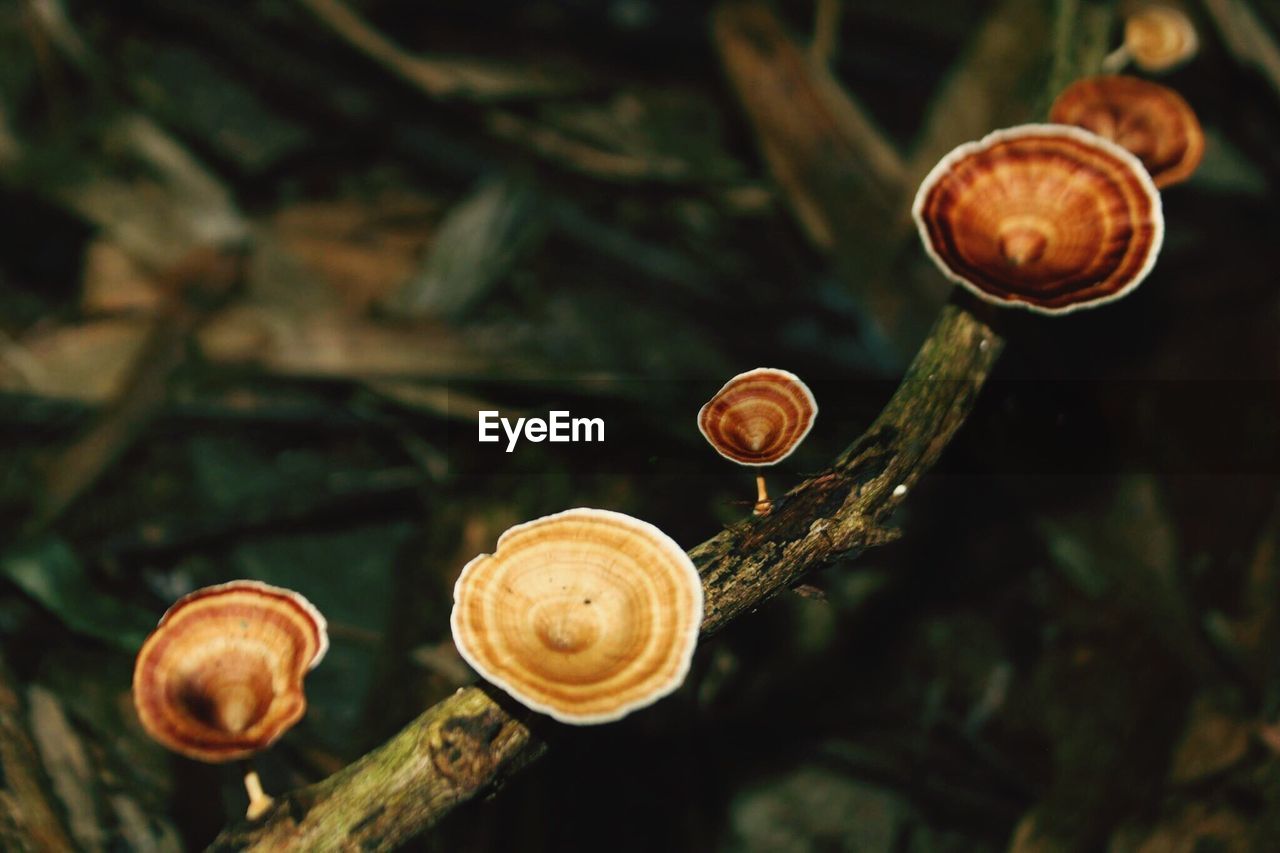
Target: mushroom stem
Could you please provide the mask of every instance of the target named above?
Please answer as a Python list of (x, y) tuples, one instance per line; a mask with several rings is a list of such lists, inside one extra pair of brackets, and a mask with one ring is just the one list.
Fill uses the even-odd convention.
[(768, 497), (766, 482), (765, 478), (762, 474), (756, 476), (757, 492), (757, 500), (752, 514), (758, 516), (769, 513), (772, 508), (772, 503)]
[(246, 816), (250, 820), (257, 820), (272, 806), (273, 798), (266, 794), (263, 789), (260, 777), (252, 765), (246, 762), (244, 766), (244, 782), (249, 800)]
[(1105, 56), (1100, 64), (1101, 72), (1108, 74), (1114, 74), (1123, 70), (1129, 63), (1132, 56), (1127, 46), (1123, 44)]

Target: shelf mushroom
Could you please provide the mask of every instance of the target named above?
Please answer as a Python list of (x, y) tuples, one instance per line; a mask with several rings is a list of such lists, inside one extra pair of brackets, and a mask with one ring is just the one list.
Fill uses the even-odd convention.
[(1187, 180), (1198, 167), (1204, 154), (1205, 136), (1195, 113), (1185, 99), (1175, 91), (1159, 84), (1131, 76), (1105, 75), (1081, 79), (1064, 89), (1050, 109), (1050, 122), (1082, 127), (1117, 143), (1140, 159), (1159, 189)]
[[(771, 368), (757, 368), (733, 377), (698, 412), (698, 426), (704, 437), (720, 455), (741, 465), (758, 467), (773, 465), (791, 455), (812, 428), (818, 409), (815, 398), (804, 382), (788, 371)], [(763, 515), (772, 508), (763, 474), (757, 474), (757, 498), (754, 514)]]
[(696, 569), (684, 550), (655, 526), (617, 512), (580, 507), (520, 524), (503, 533), (493, 554), (481, 554), (464, 566), (455, 586), (451, 624), (453, 639), (461, 655), (480, 675), (528, 707), (565, 723), (583, 725), (614, 721), (671, 693), (685, 680), (695, 648), (703, 612), (703, 591)]
[[(254, 581), (240, 580), (196, 590), (173, 604), (137, 653), (132, 690), (137, 715), (148, 734), (167, 748), (198, 761), (217, 764), (246, 758), (270, 746), (300, 719), (307, 710), (302, 678), (322, 660), (328, 648), (326, 621), (319, 611), (297, 592)], [(249, 798), (248, 818), (257, 819), (273, 800), (263, 792), (257, 772), (246, 763), (245, 783)]]
[(1026, 125), (993, 132), (979, 141), (963, 144), (942, 159), (922, 183), (912, 209), (926, 251), (946, 276), (988, 302), (1048, 314), (1063, 314), (1112, 302), (1136, 288), (1153, 267), (1163, 239), (1164, 226), (1159, 193), (1141, 162), (1124, 148), (1087, 130), (1061, 125)]
[(1149, 2), (1141, 5), (1125, 17), (1123, 45), (1103, 60), (1104, 71), (1120, 71), (1131, 59), (1143, 72), (1160, 73), (1170, 71), (1194, 57), (1198, 51), (1199, 41), (1196, 29), (1189, 16), (1182, 10), (1170, 4), (1159, 2)]

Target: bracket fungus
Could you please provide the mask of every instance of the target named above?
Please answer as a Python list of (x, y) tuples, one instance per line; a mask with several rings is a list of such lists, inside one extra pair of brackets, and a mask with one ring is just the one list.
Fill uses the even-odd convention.
[[(202, 762), (221, 763), (246, 758), (270, 746), (301, 718), (307, 709), (302, 678), (322, 660), (328, 648), (326, 621), (317, 609), (298, 593), (255, 581), (241, 580), (195, 590), (172, 605), (138, 652), (133, 679), (133, 700), (140, 722), (151, 737), (173, 751)], [(249, 818), (258, 817), (270, 803), (254, 770), (247, 768), (245, 783), (250, 796)]]
[[(741, 465), (755, 467), (773, 465), (791, 455), (811, 430), (818, 411), (816, 400), (807, 385), (795, 375), (787, 371), (773, 368), (756, 368), (733, 377), (699, 410), (698, 423), (701, 433), (720, 455)], [(763, 475), (757, 475), (757, 497), (755, 515), (767, 513), (771, 507)]]
[(1123, 45), (1104, 60), (1104, 69), (1112, 71), (1120, 70), (1130, 59), (1142, 70), (1152, 73), (1167, 72), (1190, 60), (1198, 53), (1199, 39), (1195, 26), (1186, 12), (1170, 4), (1151, 2), (1140, 6), (1125, 17)]
[(1159, 189), (1187, 180), (1198, 167), (1204, 154), (1205, 136), (1195, 113), (1183, 97), (1175, 91), (1159, 84), (1131, 76), (1105, 75), (1081, 79), (1064, 89), (1050, 109), (1050, 121), (1084, 128), (1117, 143), (1140, 159)]
[(946, 276), (988, 302), (1048, 314), (1062, 314), (1111, 302), (1136, 288), (1153, 267), (1163, 239), (1164, 229), (1160, 195), (1139, 159), (1118, 145), (1084, 129), (1061, 125), (1025, 125), (991, 133), (983, 139), (961, 145), (943, 158), (921, 184), (912, 210), (926, 251)]
[(703, 591), (696, 569), (684, 550), (655, 526), (617, 512), (580, 507), (520, 524), (503, 533), (493, 554), (481, 554), (464, 566), (455, 586), (450, 627), (460, 654), (480, 675), (528, 707), (566, 723), (583, 725), (614, 721), (671, 693), (685, 680), (695, 648), (703, 612)]

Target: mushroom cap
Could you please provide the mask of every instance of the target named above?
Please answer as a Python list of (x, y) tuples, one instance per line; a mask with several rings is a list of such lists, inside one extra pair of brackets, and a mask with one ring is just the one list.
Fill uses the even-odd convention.
[(315, 607), (298, 593), (255, 581), (241, 580), (196, 590), (180, 599), (166, 612), (137, 655), (133, 680), (133, 699), (140, 721), (150, 736), (173, 751), (201, 761), (219, 763), (245, 757), (269, 746), (302, 717), (306, 709), (302, 678), (323, 659), (328, 647), (326, 620)]
[(807, 385), (793, 373), (776, 368), (756, 368), (733, 377), (699, 410), (698, 428), (715, 450), (724, 457), (745, 466), (762, 466), (773, 465), (791, 455), (811, 430), (818, 411), (816, 400)]
[(1062, 314), (1115, 301), (1137, 287), (1153, 267), (1163, 239), (1164, 224), (1159, 193), (1141, 162), (1121, 146), (1083, 129), (1061, 125), (1026, 125), (993, 132), (979, 141), (963, 144), (944, 157), (922, 183), (912, 208), (927, 253), (947, 277), (989, 302), (1047, 314)]
[(579, 507), (517, 525), (503, 533), (493, 554), (481, 554), (464, 566), (455, 586), (451, 625), (454, 641), (463, 658), (484, 678), (530, 708), (570, 724), (592, 724), (614, 721), (671, 693), (685, 680), (695, 648), (703, 612), (703, 588), (693, 563), (681, 547), (653, 525), (620, 513)]
[(1186, 180), (1198, 167), (1204, 154), (1205, 136), (1194, 111), (1181, 95), (1165, 86), (1132, 76), (1106, 75), (1080, 79), (1066, 88), (1055, 101), (1050, 112), (1051, 122), (1082, 127), (1117, 143), (1141, 159), (1156, 187), (1161, 188)]
[(1142, 6), (1126, 18), (1124, 28), (1124, 46), (1136, 64), (1145, 71), (1156, 73), (1167, 71), (1194, 57), (1198, 50), (1198, 36), (1195, 26), (1185, 12), (1172, 6), (1158, 3)]

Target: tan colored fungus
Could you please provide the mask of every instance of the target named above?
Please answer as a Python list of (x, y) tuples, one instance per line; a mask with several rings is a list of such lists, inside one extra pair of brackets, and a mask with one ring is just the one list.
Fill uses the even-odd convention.
[(532, 709), (573, 725), (611, 722), (674, 691), (685, 679), (696, 644), (703, 611), (703, 591), (695, 567), (682, 548), (653, 525), (616, 512), (581, 507), (521, 524), (503, 533), (493, 554), (480, 555), (465, 566), (455, 585), (451, 627), (459, 652), (480, 675)]
[(1137, 65), (1146, 72), (1159, 73), (1171, 70), (1189, 60), (1197, 54), (1199, 41), (1195, 26), (1184, 11), (1169, 5), (1154, 3), (1140, 7), (1126, 18), (1124, 29), (1124, 49)]
[(302, 677), (322, 660), (328, 646), (325, 618), (304, 598), (295, 592), (254, 581), (243, 580), (200, 589), (180, 599), (166, 612), (137, 655), (133, 681), (133, 699), (141, 723), (150, 736), (173, 751), (201, 761), (219, 763), (244, 758), (269, 746), (304, 716), (306, 705)]

